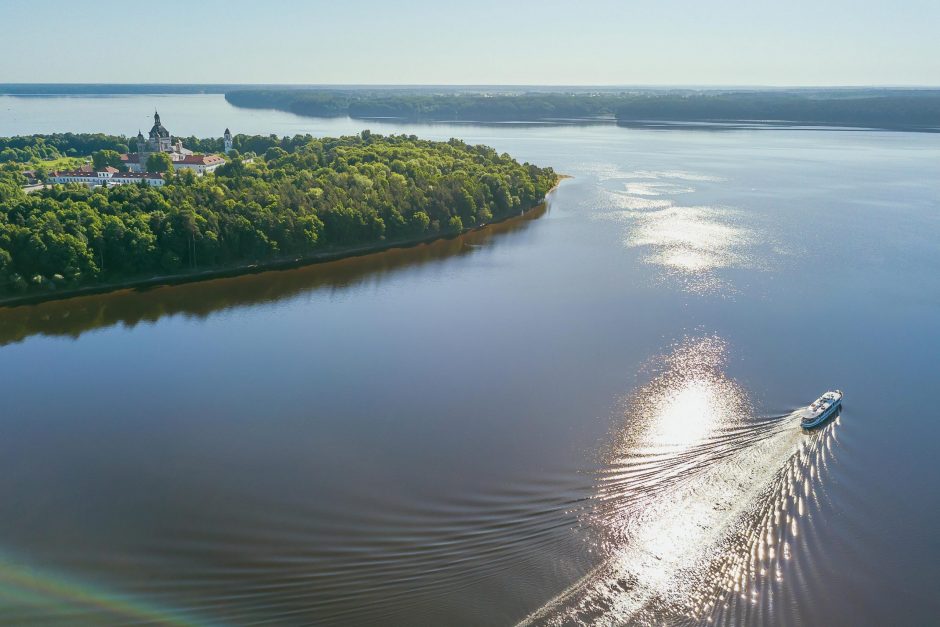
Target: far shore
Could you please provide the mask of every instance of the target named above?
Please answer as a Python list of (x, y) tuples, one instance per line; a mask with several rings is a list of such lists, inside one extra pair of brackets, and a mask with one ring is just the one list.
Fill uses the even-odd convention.
[(119, 281), (86, 286), (25, 294), (11, 297), (0, 298), (0, 309), (34, 304), (55, 300), (62, 300), (74, 297), (107, 293), (124, 289), (145, 288), (174, 285), (262, 272), (273, 270), (283, 270), (383, 252), (395, 248), (408, 248), (443, 239), (455, 238), (467, 233), (482, 230), (494, 225), (529, 213), (543, 206), (547, 201), (549, 195), (556, 190), (563, 180), (573, 177), (558, 173), (555, 185), (548, 191), (542, 201), (517, 215), (511, 215), (484, 224), (466, 228), (458, 232), (439, 233), (422, 237), (380, 241), (372, 244), (321, 251), (309, 255), (278, 258), (254, 263), (220, 267), (175, 274), (140, 277)]

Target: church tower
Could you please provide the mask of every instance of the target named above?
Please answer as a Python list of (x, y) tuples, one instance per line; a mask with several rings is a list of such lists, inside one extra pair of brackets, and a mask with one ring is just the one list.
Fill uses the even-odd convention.
[(224, 151), (227, 155), (232, 150), (233, 146), (233, 137), (228, 128), (226, 128), (223, 136), (224, 144)]
[(146, 160), (148, 155), (147, 151), (148, 147), (146, 140), (141, 131), (139, 130), (136, 138), (137, 156), (136, 164), (132, 162), (128, 164), (130, 171), (141, 172), (145, 170)]
[(154, 117), (154, 124), (149, 134), (148, 149), (152, 152), (172, 152), (172, 139), (168, 130), (162, 125), (159, 114), (155, 110)]

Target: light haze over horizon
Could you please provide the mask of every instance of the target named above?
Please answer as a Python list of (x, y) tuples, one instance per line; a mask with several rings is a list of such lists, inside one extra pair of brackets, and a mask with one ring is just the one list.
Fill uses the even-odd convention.
[(940, 3), (914, 0), (902, 4), (834, 0), (824, 4), (801, 0), (783, 4), (727, 0), (705, 3), (689, 0), (633, 1), (595, 0), (579, 3), (552, 0), (505, 3), (489, 0), (458, 4), (416, 0), (403, 7), (370, 0), (352, 0), (346, 3), (230, 0), (162, 0), (138, 6), (104, 0), (91, 5), (55, 0), (16, 3), (0, 0), (0, 17), (6, 28), (0, 43), (0, 83), (222, 83), (474, 85), (746, 85), (763, 86), (940, 85)]

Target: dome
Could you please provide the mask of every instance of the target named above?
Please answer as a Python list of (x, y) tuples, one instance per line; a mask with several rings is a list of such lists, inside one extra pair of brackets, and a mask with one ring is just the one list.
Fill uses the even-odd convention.
[(162, 126), (159, 115), (155, 110), (154, 119), (154, 124), (149, 133), (150, 138), (166, 138), (170, 136), (169, 132), (166, 128)]

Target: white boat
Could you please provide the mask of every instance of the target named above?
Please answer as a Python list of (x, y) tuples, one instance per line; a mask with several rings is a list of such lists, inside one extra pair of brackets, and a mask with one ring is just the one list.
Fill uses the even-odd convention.
[(842, 404), (843, 394), (839, 389), (834, 391), (828, 391), (807, 407), (800, 411), (801, 417), (801, 427), (808, 429), (813, 428), (823, 423), (838, 411)]

